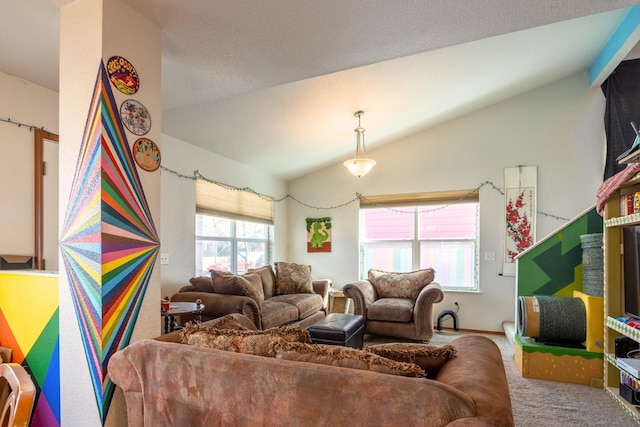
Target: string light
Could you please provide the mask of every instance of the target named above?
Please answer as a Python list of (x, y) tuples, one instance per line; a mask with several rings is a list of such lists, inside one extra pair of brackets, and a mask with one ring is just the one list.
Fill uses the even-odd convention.
[[(241, 188), (232, 186), (215, 181), (205, 177), (196, 169), (192, 175), (186, 175), (175, 171), (161, 165), (160, 169), (183, 179), (195, 180), (200, 179), (212, 184), (217, 185), (229, 191), (246, 191), (254, 194), (267, 201), (280, 202), (290, 199), (303, 206), (311, 209), (322, 210), (333, 210), (347, 206), (367, 198), (356, 192), (356, 197), (341, 204), (324, 207), (311, 205), (301, 201), (292, 195), (288, 194), (279, 199), (275, 199), (265, 196), (254, 190), (248, 187)], [(488, 186), (502, 195), (504, 195), (503, 191), (491, 181), (484, 181), (479, 186), (472, 190), (466, 195), (458, 199), (458, 201), (463, 201), (469, 198), (483, 187)], [(569, 222), (570, 219), (561, 217), (543, 212), (537, 210), (537, 214), (558, 220)], [(436, 207), (431, 210), (420, 211), (422, 212), (430, 212), (447, 208), (449, 204)], [(386, 207), (390, 210), (399, 213), (410, 213), (409, 212)]]
[[(165, 167), (161, 165), (161, 170), (172, 174), (180, 178), (192, 180), (200, 179), (212, 184), (217, 185), (229, 191), (244, 191), (252, 193), (256, 195), (265, 201), (280, 202), (290, 199), (303, 206), (311, 209), (322, 210), (332, 210), (344, 207), (366, 198), (360, 194), (356, 193), (356, 197), (338, 205), (329, 206), (325, 207), (315, 206), (305, 203), (293, 196), (288, 194), (281, 198), (276, 199), (263, 195), (248, 187), (240, 188), (227, 185), (207, 178), (201, 174), (196, 170), (191, 176), (182, 174), (178, 172)], [(487, 185), (502, 195), (505, 193), (491, 181), (484, 181), (475, 189), (470, 191), (468, 195), (459, 199), (459, 201), (463, 201), (482, 188)], [(44, 126), (40, 127), (23, 123), (12, 121), (11, 118), (0, 118), (0, 121), (18, 126), (19, 128), (23, 127), (28, 128), (30, 132), (36, 129), (41, 130), (50, 134), (52, 133), (44, 130)], [(539, 211), (536, 214), (559, 220), (569, 222), (570, 219)], [(439, 206), (430, 210), (422, 210), (419, 212), (431, 212), (443, 209), (449, 206), (448, 204)], [(386, 208), (392, 211), (399, 213), (414, 213), (391, 208)]]

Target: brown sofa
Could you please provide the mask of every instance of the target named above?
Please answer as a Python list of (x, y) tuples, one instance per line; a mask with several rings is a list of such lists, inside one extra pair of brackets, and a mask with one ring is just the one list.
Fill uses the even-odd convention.
[[(124, 391), (129, 427), (166, 425), (203, 426), (400, 426), (514, 426), (510, 398), (501, 354), (494, 342), (482, 336), (463, 336), (452, 341), (458, 355), (447, 361), (434, 379), (414, 378), (348, 368), (251, 355), (156, 340), (141, 340), (114, 354), (109, 361), (108, 372), (113, 382)], [(160, 338), (171, 341), (179, 335), (174, 333)]]
[[(286, 279), (292, 280), (285, 274), (288, 268), (301, 269), (310, 272), (310, 267), (292, 263), (276, 263), (276, 271), (269, 265), (256, 269), (251, 269), (247, 274), (239, 276), (224, 272), (211, 271), (211, 277), (205, 276), (190, 279), (190, 285), (185, 286), (171, 297), (171, 301), (182, 302), (195, 302), (199, 298), (205, 307), (201, 315), (202, 322), (233, 313), (239, 313), (248, 317), (260, 330), (286, 325), (308, 326), (325, 317), (328, 307), (329, 293), (333, 284), (329, 279), (319, 280), (311, 280), (310, 273), (307, 278), (308, 287), (299, 289), (294, 286), (286, 287)], [(248, 278), (261, 287), (261, 295), (246, 291), (248, 285), (244, 279)], [(194, 320), (194, 316), (181, 316), (181, 324)], [(237, 284), (247, 286), (243, 288)]]

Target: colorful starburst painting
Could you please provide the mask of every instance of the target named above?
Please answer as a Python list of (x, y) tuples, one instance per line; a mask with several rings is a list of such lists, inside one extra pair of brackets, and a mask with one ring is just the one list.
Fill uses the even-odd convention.
[(107, 365), (111, 355), (129, 344), (131, 337), (159, 250), (159, 240), (145, 195), (139, 178), (105, 68), (101, 62), (95, 85), (71, 190), (62, 232), (61, 247), (63, 264), (68, 280), (97, 404), (104, 424), (115, 387), (108, 376)]

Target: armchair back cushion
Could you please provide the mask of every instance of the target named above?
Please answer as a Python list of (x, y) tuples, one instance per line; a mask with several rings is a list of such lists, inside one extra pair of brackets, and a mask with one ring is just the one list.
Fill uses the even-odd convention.
[(404, 298), (416, 300), (422, 288), (426, 286), (433, 281), (435, 272), (433, 268), (426, 269), (405, 273), (387, 272), (374, 269), (370, 269), (368, 273), (368, 279), (373, 285), (376, 291), (378, 299), (383, 298)]
[(280, 262), (276, 262), (276, 294), (279, 295), (283, 294), (314, 293), (311, 276), (311, 266), (293, 263)]

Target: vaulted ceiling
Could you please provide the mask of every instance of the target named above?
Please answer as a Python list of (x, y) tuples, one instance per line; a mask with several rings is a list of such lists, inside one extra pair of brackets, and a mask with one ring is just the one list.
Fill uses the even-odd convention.
[[(458, 116), (580, 72), (586, 72), (635, 1), (616, 0), (540, 0), (536, 2), (507, 0), (347, 0), (216, 0), (186, 1), (164, 0), (120, 0), (163, 30), (162, 69), (162, 133), (288, 180), (353, 156), (357, 109), (366, 112), (362, 117), (368, 150)], [(0, 71), (58, 91), (59, 9), (73, 0), (3, 0), (0, 5)]]

